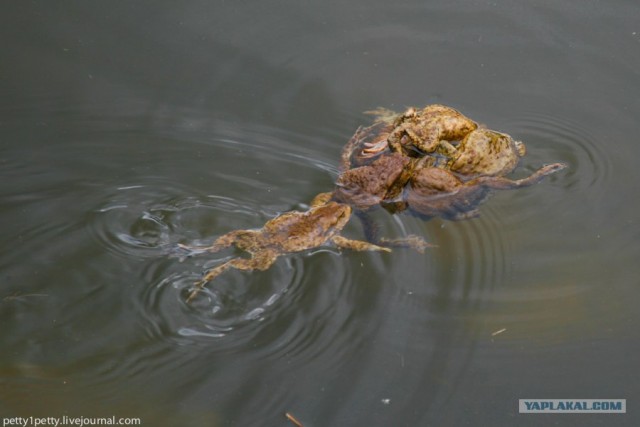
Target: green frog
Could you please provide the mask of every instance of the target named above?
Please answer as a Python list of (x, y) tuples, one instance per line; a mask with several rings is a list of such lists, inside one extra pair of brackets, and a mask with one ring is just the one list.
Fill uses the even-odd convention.
[(229, 232), (216, 239), (212, 245), (207, 247), (195, 247), (179, 244), (182, 254), (188, 256), (205, 252), (213, 253), (233, 245), (249, 254), (250, 258), (236, 257), (210, 270), (195, 285), (186, 302), (191, 302), (209, 281), (213, 280), (222, 273), (231, 268), (242, 270), (267, 270), (282, 254), (293, 253), (315, 248), (329, 242), (339, 247), (359, 251), (378, 251), (391, 252), (390, 248), (377, 245), (368, 242), (348, 239), (339, 234), (350, 219), (352, 212), (351, 206), (331, 200), (331, 193), (322, 193), (315, 197), (307, 211), (292, 211), (281, 214), (265, 223), (262, 228), (255, 230), (237, 230)]

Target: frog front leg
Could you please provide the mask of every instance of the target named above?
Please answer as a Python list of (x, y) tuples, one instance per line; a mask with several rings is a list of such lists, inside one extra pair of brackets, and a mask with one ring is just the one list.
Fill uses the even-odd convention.
[(450, 158), (456, 155), (458, 151), (458, 149), (453, 145), (449, 142), (445, 140), (444, 140), (439, 141), (439, 142), (437, 150), (439, 154), (443, 155), (449, 158)]
[(333, 192), (324, 192), (316, 195), (312, 200), (309, 205), (311, 208), (321, 206), (326, 204), (330, 201), (333, 196)]
[(368, 242), (348, 239), (342, 236), (334, 236), (330, 239), (337, 246), (341, 248), (349, 249), (359, 251), (378, 251), (391, 252), (390, 248), (379, 246)]
[(195, 282), (194, 287), (187, 298), (185, 302), (190, 303), (204, 287), (208, 283), (212, 281), (222, 273), (232, 268), (245, 271), (258, 270), (262, 271), (267, 269), (275, 262), (279, 255), (277, 252), (269, 250), (264, 250), (254, 254), (252, 258), (234, 258), (208, 271), (201, 280)]
[(435, 152), (440, 147), (440, 130), (438, 126), (432, 126), (427, 126), (423, 129), (418, 128), (417, 130), (411, 129), (406, 129), (406, 135), (411, 141), (411, 145), (424, 153), (430, 154)]
[(424, 153), (429, 154), (435, 152), (440, 145), (440, 130), (438, 126), (431, 125), (419, 126), (412, 126), (405, 124), (398, 127), (391, 133), (387, 139), (388, 146), (392, 152), (398, 152), (406, 155), (412, 150), (418, 150)]

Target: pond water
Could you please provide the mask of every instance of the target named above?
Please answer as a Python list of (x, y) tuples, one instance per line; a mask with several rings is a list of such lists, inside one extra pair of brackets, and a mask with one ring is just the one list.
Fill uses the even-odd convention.
[[(640, 289), (638, 168), (633, 165), (639, 155), (640, 5), (632, 1), (537, 2), (478, 1), (279, 2), (18, 2), (2, 4), (0, 94), (0, 416), (140, 417), (144, 426), (291, 426), (283, 414), (290, 412), (307, 427), (319, 426), (638, 425)], [(390, 254), (341, 251), (329, 246), (281, 258), (265, 272), (225, 272), (194, 305), (184, 303), (189, 287), (204, 271), (230, 258), (233, 250), (181, 261), (167, 255), (175, 243), (205, 244), (229, 230), (258, 227), (281, 212), (305, 209), (315, 194), (332, 189), (341, 149), (358, 126), (371, 122), (362, 112), (381, 106), (397, 110), (441, 102), (527, 143), (528, 152), (514, 176), (523, 176), (548, 162), (565, 161), (570, 167), (531, 188), (494, 194), (474, 220), (450, 221), (376, 212), (375, 218), (386, 236), (418, 234), (437, 246), (424, 254), (399, 249)], [(628, 399), (626, 415), (519, 415), (518, 399)], [(344, 229), (346, 237), (365, 238), (356, 218)]]

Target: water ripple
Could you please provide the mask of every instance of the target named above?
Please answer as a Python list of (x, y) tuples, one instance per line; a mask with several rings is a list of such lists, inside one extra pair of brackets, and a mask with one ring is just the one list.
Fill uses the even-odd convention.
[(538, 168), (541, 163), (547, 163), (562, 161), (569, 164), (569, 168), (563, 172), (563, 181), (567, 187), (595, 191), (603, 189), (609, 181), (613, 169), (612, 160), (607, 152), (603, 151), (600, 144), (593, 136), (586, 132), (585, 126), (571, 121), (565, 117), (559, 116), (551, 116), (537, 112), (532, 112), (524, 115), (507, 124), (513, 135), (524, 141), (528, 148), (528, 153), (524, 160), (527, 164), (531, 164)]
[(182, 196), (177, 188), (137, 185), (117, 188), (109, 195), (105, 195), (105, 201), (93, 211), (93, 216), (89, 221), (90, 231), (103, 246), (108, 250), (126, 257), (148, 258), (158, 256), (169, 243), (174, 226), (172, 218), (184, 210), (201, 205), (198, 199)]

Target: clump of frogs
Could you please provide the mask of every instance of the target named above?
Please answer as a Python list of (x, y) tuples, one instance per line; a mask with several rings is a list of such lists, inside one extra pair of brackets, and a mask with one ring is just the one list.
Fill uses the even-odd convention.
[(419, 110), (412, 107), (400, 115), (381, 108), (370, 113), (376, 115), (376, 121), (371, 127), (358, 129), (343, 151), (342, 160), (344, 172), (339, 176), (335, 192), (337, 200), (354, 206), (361, 210), (366, 210), (378, 204), (393, 212), (409, 209), (413, 213), (425, 218), (437, 216), (457, 220), (477, 216), (479, 204), (487, 198), (491, 190), (500, 190), (522, 188), (535, 184), (545, 177), (567, 167), (562, 162), (544, 166), (526, 178), (514, 180), (503, 177), (515, 170), (520, 158), (526, 154), (525, 145), (506, 134), (481, 127), (458, 111), (442, 105), (431, 105)]
[[(419, 236), (409, 236), (398, 239), (378, 239), (366, 214), (370, 209), (381, 206), (393, 213), (406, 210), (426, 219), (437, 216), (457, 220), (475, 217), (478, 213), (478, 205), (487, 198), (491, 191), (521, 188), (535, 184), (545, 177), (567, 167), (562, 163), (553, 163), (542, 167), (526, 178), (514, 180), (504, 177), (515, 169), (520, 159), (526, 152), (524, 144), (514, 140), (508, 135), (482, 127), (456, 110), (442, 105), (430, 105), (422, 109), (410, 108), (399, 114), (382, 108), (371, 112), (375, 117), (374, 124), (366, 128), (359, 128), (344, 148), (342, 153), (340, 173), (333, 191), (317, 195), (306, 212), (290, 211), (271, 219), (262, 228), (254, 230), (235, 230), (220, 236), (210, 247), (192, 247), (179, 244), (179, 252), (188, 256), (205, 252), (215, 252), (233, 245), (249, 254), (250, 258), (236, 257), (210, 270), (197, 282), (186, 300), (191, 302), (206, 284), (230, 268), (242, 270), (267, 270), (280, 255), (312, 249), (330, 242), (339, 247), (360, 251), (391, 251), (390, 247), (411, 247), (422, 253), (430, 245)], [(354, 211), (363, 221), (368, 241), (352, 240), (339, 235)]]

